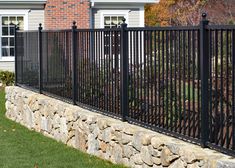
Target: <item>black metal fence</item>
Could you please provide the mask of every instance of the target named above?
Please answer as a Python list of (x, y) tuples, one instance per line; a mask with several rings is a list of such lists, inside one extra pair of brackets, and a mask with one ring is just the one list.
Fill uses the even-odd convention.
[(210, 26), (204, 14), (200, 26), (181, 27), (128, 28), (124, 22), (120, 28), (108, 29), (77, 29), (75, 25), (69, 30), (42, 30), (41, 26), (37, 32), (27, 31), (22, 32), (16, 31), (16, 85), (33, 89), (45, 94), (57, 97), (88, 108), (100, 111), (108, 115), (114, 116), (131, 123), (137, 124), (200, 144), (204, 147), (210, 147), (235, 156), (235, 119), (234, 104), (235, 90), (234, 86), (235, 80), (235, 26)]

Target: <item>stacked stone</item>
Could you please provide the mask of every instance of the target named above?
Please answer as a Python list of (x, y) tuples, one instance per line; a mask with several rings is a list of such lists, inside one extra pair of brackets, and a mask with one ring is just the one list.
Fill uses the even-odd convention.
[(62, 142), (77, 149), (110, 161), (114, 163), (123, 164), (130, 167), (137, 168), (146, 167), (159, 168), (165, 167), (176, 168), (198, 168), (217, 167), (235, 168), (235, 159), (229, 158), (230, 157), (208, 149), (203, 149), (198, 146), (170, 137), (136, 126), (116, 120), (70, 104), (42, 95), (17, 87), (7, 87), (6, 90), (6, 116), (11, 119), (31, 129), (42, 133), (47, 136)]

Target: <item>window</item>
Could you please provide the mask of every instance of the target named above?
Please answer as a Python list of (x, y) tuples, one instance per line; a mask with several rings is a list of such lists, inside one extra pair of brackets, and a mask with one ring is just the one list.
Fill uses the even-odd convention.
[(14, 29), (16, 24), (18, 26), (20, 30), (24, 30), (24, 17), (22, 16), (1, 16), (1, 22), (2, 20), (1, 29), (1, 56), (4, 57), (13, 57), (15, 56), (15, 52), (14, 35)]
[(120, 26), (123, 22), (122, 20), (124, 19), (124, 16), (104, 16), (104, 28), (115, 28), (116, 26), (116, 28)]

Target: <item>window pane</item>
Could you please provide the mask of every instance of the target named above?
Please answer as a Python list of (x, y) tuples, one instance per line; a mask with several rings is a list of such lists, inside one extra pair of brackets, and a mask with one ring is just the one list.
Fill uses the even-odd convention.
[(8, 46), (8, 38), (7, 37), (3, 37), (2, 40), (2, 46)]
[(14, 32), (15, 34), (14, 30), (15, 32), (15, 26), (11, 25), (10, 30), (10, 35), (13, 36), (14, 36)]
[(16, 22), (16, 17), (15, 16), (11, 16), (9, 20), (9, 24), (14, 24), (15, 26)]
[(104, 17), (104, 25), (110, 25), (111, 21), (110, 23), (110, 17)]
[(14, 48), (10, 48), (10, 56), (14, 56), (15, 55), (14, 52)]
[(118, 17), (117, 16), (113, 17), (115, 16), (111, 17), (111, 24), (113, 25), (117, 25), (118, 23), (118, 19), (117, 21)]
[(8, 34), (8, 27), (2, 27), (2, 35), (5, 36), (3, 35), (7, 36)]
[(14, 37), (10, 37), (10, 46), (14, 46)]
[(9, 48), (2, 48), (2, 56), (9, 56)]
[(8, 17), (2, 17), (2, 25), (8, 25), (9, 21), (8, 23)]
[(21, 17), (17, 17), (17, 22), (19, 23), (17, 23), (20, 30), (24, 30), (24, 21), (23, 16), (19, 16)]

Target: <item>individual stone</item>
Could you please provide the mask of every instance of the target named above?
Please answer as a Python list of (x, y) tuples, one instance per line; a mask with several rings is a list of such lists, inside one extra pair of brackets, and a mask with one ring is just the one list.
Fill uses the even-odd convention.
[(129, 143), (133, 140), (133, 136), (123, 133), (121, 135), (121, 143), (125, 145)]
[(103, 129), (102, 140), (107, 143), (111, 141), (113, 134), (114, 130), (110, 127), (106, 128), (104, 131)]
[(221, 161), (217, 161), (216, 166), (216, 168), (235, 168), (235, 159), (234, 161), (222, 160)]
[(107, 123), (105, 119), (98, 119), (98, 120), (97, 124), (100, 130), (103, 130), (108, 127)]
[(112, 149), (112, 150), (111, 154), (112, 152), (111, 159), (114, 163), (116, 163), (121, 164), (122, 162), (122, 151), (123, 153), (121, 146), (117, 144), (115, 144)]
[(188, 164), (187, 167), (188, 168), (200, 168), (198, 162), (196, 162), (192, 164)]
[(46, 117), (41, 117), (41, 129), (44, 131), (48, 131), (48, 119), (47, 121)]
[(144, 133), (142, 132), (138, 132), (134, 135), (133, 140), (132, 142), (134, 143), (132, 143), (133, 147), (139, 151), (141, 150), (142, 144), (142, 137)]
[(156, 149), (154, 149), (151, 145), (149, 146), (148, 147), (149, 151), (150, 151), (152, 156), (157, 157), (159, 157), (160, 159), (161, 153), (161, 152)]
[(143, 168), (143, 166), (141, 165), (135, 165), (134, 168)]
[(68, 133), (67, 129), (66, 118), (62, 117), (61, 119), (60, 117), (60, 132), (64, 134), (67, 134)]
[(108, 146), (105, 142), (101, 141), (99, 142), (99, 146), (102, 152), (106, 152), (107, 146)]
[(159, 149), (159, 147), (164, 146), (164, 140), (163, 142), (160, 138), (156, 137), (152, 137), (151, 140), (151, 145), (154, 147), (152, 148)]
[(112, 124), (112, 128), (116, 131), (120, 131), (119, 132), (123, 130), (125, 127), (124, 128), (123, 124), (119, 123), (115, 124)]
[(85, 134), (81, 131), (77, 130), (75, 130), (75, 146), (77, 149), (81, 149), (80, 150), (85, 152), (86, 150), (86, 139), (87, 139)]
[(79, 118), (77, 112), (76, 114), (75, 110), (68, 107), (65, 109), (65, 114), (67, 122), (71, 122), (74, 121), (74, 122)]
[(163, 166), (169, 166), (171, 162), (180, 157), (177, 155), (173, 155), (171, 151), (166, 147), (163, 147), (161, 154), (161, 161)]
[(122, 160), (122, 164), (128, 166), (130, 166), (130, 162), (128, 158), (123, 158)]
[(39, 106), (38, 102), (35, 101), (31, 103), (30, 108), (33, 112), (38, 111), (39, 110)]
[[(52, 122), (54, 129), (55, 127), (55, 129), (60, 127), (60, 116), (57, 114), (55, 114), (53, 120), (53, 124)], [(35, 117), (36, 117), (36, 116), (35, 115)]]
[(91, 154), (95, 154), (99, 149), (99, 145), (98, 141), (94, 135), (93, 134), (89, 134), (88, 137), (88, 143), (87, 141), (88, 146), (87, 153)]
[(87, 115), (83, 114), (80, 114), (80, 120), (84, 122), (87, 120)]
[(137, 154), (133, 156), (132, 155), (131, 160), (133, 159), (133, 162), (138, 165), (142, 165), (143, 163), (143, 161), (140, 154)]
[(184, 168), (188, 165), (180, 159), (176, 160), (168, 167), (171, 168)]
[(163, 168), (163, 166), (161, 165), (153, 165), (153, 167), (151, 168)]
[[(111, 135), (111, 140), (118, 142), (121, 142), (122, 140), (122, 133), (118, 131), (116, 131), (114, 130), (112, 137)], [(111, 127), (112, 129), (114, 128), (112, 127)]]
[(181, 148), (179, 151), (179, 155), (181, 156), (182, 160), (186, 161), (186, 163), (190, 163), (188, 164), (195, 162), (197, 160), (197, 156), (196, 158), (194, 151), (197, 149), (193, 150), (195, 149), (188, 150), (188, 148)]
[(92, 132), (96, 139), (98, 136), (99, 134), (100, 136), (100, 131), (98, 127), (96, 126), (93, 131), (94, 132)]
[(90, 132), (89, 126), (84, 122), (83, 121), (79, 119), (77, 123), (79, 128), (82, 130), (84, 130), (82, 131), (88, 135)]
[(88, 125), (95, 124), (96, 124), (97, 120), (97, 117), (95, 116), (88, 116), (86, 122)]
[(146, 146), (150, 144), (151, 142), (151, 138), (155, 135), (149, 134), (144, 134), (142, 138), (142, 144)]
[(161, 159), (156, 157), (152, 157), (152, 159), (153, 163), (157, 165), (161, 165)]
[(27, 125), (26, 126), (30, 129), (31, 129), (33, 124), (32, 121), (32, 115), (33, 113), (27, 105), (26, 111), (25, 114), (26, 112), (25, 118), (26, 116), (25, 120)]
[(127, 158), (129, 158), (138, 152), (133, 148), (133, 147), (128, 145), (124, 145), (123, 148), (123, 156)]
[(123, 130), (124, 133), (129, 135), (133, 135), (139, 130), (134, 129), (136, 128), (130, 127), (125, 127)]
[(142, 146), (140, 154), (143, 161), (145, 163), (150, 166), (154, 165), (153, 164), (152, 157), (149, 150), (147, 146)]
[(170, 151), (174, 154), (175, 154), (179, 155), (180, 148), (184, 145), (180, 145), (179, 143), (166, 143), (166, 145)]

